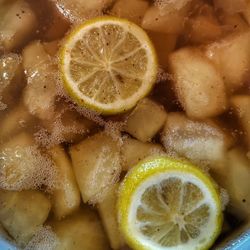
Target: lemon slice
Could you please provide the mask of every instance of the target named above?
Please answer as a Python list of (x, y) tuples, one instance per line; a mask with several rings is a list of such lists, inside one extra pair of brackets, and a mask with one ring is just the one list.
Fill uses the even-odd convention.
[(120, 228), (128, 244), (134, 249), (146, 250), (178, 249), (183, 250), (208, 249), (213, 243), (220, 232), (222, 223), (222, 211), (220, 199), (216, 188), (210, 178), (200, 170), (188, 163), (167, 158), (160, 157), (148, 160), (140, 163), (129, 172), (120, 187), (118, 202), (118, 209)]
[(123, 112), (134, 107), (139, 100), (148, 94), (156, 80), (157, 70), (157, 63), (156, 54), (152, 44), (146, 33), (138, 26), (128, 21), (123, 19), (106, 16), (97, 18), (87, 21), (70, 33), (60, 51), (60, 69), (66, 89), (72, 98), (80, 104), (103, 114), (114, 114)]

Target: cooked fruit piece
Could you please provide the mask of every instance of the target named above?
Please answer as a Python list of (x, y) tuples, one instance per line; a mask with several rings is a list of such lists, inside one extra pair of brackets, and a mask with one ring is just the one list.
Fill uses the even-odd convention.
[(143, 142), (150, 141), (162, 127), (165, 121), (167, 116), (165, 111), (163, 107), (147, 98), (145, 98), (137, 104), (136, 108), (128, 116), (126, 119), (126, 124), (124, 128), (124, 130), (139, 140)]
[(63, 220), (59, 221), (54, 221), (50, 223), (52, 229), (58, 237), (59, 241), (54, 250), (84, 250), (82, 249), (91, 250), (109, 250), (108, 242), (105, 235), (100, 222), (97, 216), (93, 211), (88, 208), (85, 208)]
[(84, 140), (78, 144), (71, 147), (70, 150), (70, 154), (72, 159), (74, 172), (76, 177), (77, 182), (79, 186), (83, 201), (91, 203), (96, 203), (100, 201), (105, 198), (105, 195), (116, 181), (117, 181), (121, 171), (120, 155), (118, 142), (114, 141), (112, 137), (109, 136), (104, 133), (99, 133)]
[(249, 28), (248, 25), (241, 15), (237, 13), (232, 15), (224, 13), (225, 14), (220, 15), (219, 17), (220, 21), (226, 30), (230, 32), (240, 31), (239, 32), (245, 31)]
[(225, 89), (223, 80), (216, 68), (198, 49), (188, 48), (184, 48), (175, 52), (170, 55), (170, 68), (173, 75), (173, 79), (178, 97), (184, 109), (189, 117), (201, 119), (218, 115), (225, 111), (227, 104)]
[(27, 81), (28, 83), (24, 91), (24, 102), (30, 112), (35, 115), (41, 119), (50, 119), (53, 117), (54, 103), (57, 89), (56, 88), (56, 67), (51, 56), (46, 52), (43, 46), (39, 41), (35, 41), (30, 44), (24, 48), (23, 53), (23, 63), (24, 69), (27, 73)]
[(110, 5), (113, 1), (114, 0), (83, 0), (85, 1), (79, 0), (52, 0), (55, 4), (56, 8), (58, 8), (59, 12), (63, 14), (64, 18), (68, 19), (70, 22), (75, 23), (80, 23), (94, 17), (99, 16), (103, 14), (102, 11)]
[(52, 163), (46, 155), (41, 153), (40, 149), (38, 148), (33, 139), (29, 134), (23, 132), (15, 136), (5, 143), (0, 147), (0, 188), (11, 190), (20, 190), (35, 189), (39, 188), (43, 185), (44, 188), (52, 188), (55, 186), (57, 177), (54, 169)]
[(60, 44), (59, 40), (53, 40), (55, 41), (48, 42), (44, 42), (43, 45), (45, 52), (51, 56), (55, 56), (57, 54)]
[(153, 31), (171, 34), (178, 34), (183, 30), (186, 17), (187, 17), (191, 6), (190, 3), (192, 1), (186, 0), (188, 1), (166, 1), (161, 5), (163, 6), (157, 5), (153, 5), (149, 8), (148, 9), (145, 14), (142, 21), (142, 26), (144, 29)]
[(128, 137), (123, 139), (123, 144), (121, 149), (122, 165), (123, 171), (127, 171), (134, 166), (140, 161), (149, 156), (158, 155), (158, 156), (164, 154), (164, 150), (162, 146), (158, 144), (139, 141)]
[(243, 15), (247, 21), (250, 26), (250, 1), (248, 1), (247, 4), (246, 8), (243, 10)]
[(219, 9), (222, 10), (227, 13), (232, 14), (242, 12), (246, 7), (247, 0), (236, 0), (238, 1), (232, 0), (213, 0), (213, 1), (215, 8), (215, 9)]
[(22, 58), (18, 54), (10, 53), (0, 56), (0, 110), (9, 107), (16, 105), (16, 101), (17, 101), (24, 86), (24, 81), (22, 65)]
[(249, 148), (250, 148), (250, 96), (248, 95), (236, 95), (231, 98), (230, 102), (236, 114), (245, 133), (245, 138)]
[(196, 249), (209, 249), (220, 233), (222, 224), (222, 207), (218, 191), (212, 180), (198, 168), (189, 163), (180, 161), (165, 157), (157, 157), (140, 163), (130, 171), (121, 184), (118, 197), (118, 220), (120, 224), (120, 228), (128, 244), (135, 250), (146, 250), (151, 249), (166, 250), (170, 249), (174, 250), (181, 249), (191, 250)]
[(119, 230), (118, 223), (117, 206), (116, 208), (117, 198), (117, 192), (120, 184), (116, 184), (112, 186), (112, 187), (104, 200), (98, 204), (98, 210), (101, 217), (102, 223), (104, 227), (110, 242), (111, 248), (117, 250), (121, 248), (124, 244), (124, 242)]
[(228, 91), (231, 92), (237, 89), (243, 85), (249, 72), (250, 68), (250, 31), (248, 30), (243, 32), (234, 34), (227, 37), (219, 41), (213, 43), (209, 45), (206, 49), (206, 55), (216, 66), (224, 80)]
[(149, 6), (149, 4), (147, 1), (143, 0), (117, 0), (111, 10), (111, 14), (122, 18), (125, 18), (139, 25), (140, 25), (143, 17), (145, 13)]
[(49, 199), (42, 193), (38, 191), (23, 191), (19, 192), (7, 191), (0, 190), (0, 221), (4, 227), (8, 232), (16, 241), (21, 247), (24, 247), (36, 232), (43, 224), (46, 220), (48, 216), (51, 207)]
[(228, 158), (226, 167), (226, 171), (223, 172), (220, 179), (220, 185), (228, 191), (230, 201), (228, 209), (235, 215), (243, 219), (249, 218), (250, 212), (249, 208), (250, 206), (250, 196), (249, 192), (250, 188), (250, 181), (249, 183), (250, 175), (250, 162), (248, 158), (247, 160), (246, 153), (242, 149), (238, 148), (234, 148), (228, 152)]
[(168, 67), (169, 55), (175, 48), (177, 40), (177, 35), (173, 34), (167, 34), (158, 32), (148, 31), (147, 33), (152, 41), (156, 51), (158, 58), (159, 62), (159, 66), (163, 68), (163, 69), (167, 69)]
[(27, 41), (27, 37), (30, 37), (35, 30), (37, 23), (36, 17), (29, 5), (26, 1), (22, 0), (15, 1), (4, 1), (4, 3), (1, 3), (0, 9), (0, 28), (1, 32), (0, 41), (0, 50), (2, 49), (8, 51), (18, 48), (22, 45)]
[(184, 114), (180, 113), (169, 113), (167, 119), (165, 126), (163, 130), (161, 139), (164, 146), (167, 151), (177, 153), (177, 155), (184, 157), (199, 165), (209, 165), (213, 169), (220, 167), (222, 167), (221, 163), (224, 163), (225, 156), (227, 148), (231, 145), (230, 141), (230, 137), (223, 132), (220, 128), (210, 121), (197, 121), (187, 118)]
[(5, 139), (9, 137), (9, 136), (13, 136), (20, 132), (22, 129), (28, 127), (33, 118), (32, 117), (32, 116), (22, 102), (21, 102), (12, 110), (3, 117), (5, 118), (1, 120), (0, 127), (0, 137), (1, 139)]
[(52, 158), (56, 168), (58, 172), (60, 183), (59, 187), (53, 191), (52, 200), (52, 209), (56, 217), (60, 219), (68, 215), (77, 209), (80, 205), (80, 192), (77, 185), (73, 171), (71, 163), (63, 148), (60, 146), (56, 146), (52, 148), (48, 152)]
[(60, 71), (64, 86), (70, 97), (80, 105), (104, 115), (112, 115), (124, 112), (131, 109), (136, 106), (137, 102), (147, 95), (151, 90), (156, 81), (158, 68), (155, 50), (148, 36), (145, 31), (135, 24), (125, 19), (107, 16), (92, 19), (75, 28), (67, 37), (60, 51)]
[(216, 18), (212, 18), (207, 16), (204, 16), (200, 15), (202, 16), (197, 16), (188, 20), (187, 25), (186, 31), (185, 31), (188, 42), (194, 43), (195, 44), (208, 43), (209, 41), (213, 41), (219, 38), (222, 34), (222, 29)]

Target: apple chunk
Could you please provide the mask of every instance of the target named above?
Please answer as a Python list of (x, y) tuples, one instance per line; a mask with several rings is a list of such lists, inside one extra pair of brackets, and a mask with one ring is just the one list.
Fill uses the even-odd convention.
[(216, 66), (224, 80), (225, 84), (227, 88), (228, 92), (232, 92), (236, 90), (242, 86), (247, 79), (248, 75), (250, 72), (250, 30), (248, 29), (245, 31), (233, 34), (221, 40), (215, 42), (207, 46), (206, 51), (207, 56)]
[(164, 108), (155, 102), (147, 98), (145, 98), (138, 103), (136, 107), (132, 112), (126, 119), (126, 123), (124, 129), (127, 132), (136, 138), (142, 141), (143, 142), (150, 141), (163, 126), (167, 116), (165, 111)]
[(109, 250), (108, 242), (105, 235), (100, 222), (95, 212), (88, 208), (85, 208), (72, 215), (67, 217), (60, 221), (52, 221), (50, 224), (58, 239), (58, 243), (54, 250), (84, 250), (82, 249), (91, 250)]
[(52, 199), (52, 208), (54, 213), (56, 217), (60, 219), (71, 213), (79, 208), (80, 204), (80, 192), (77, 185), (73, 171), (71, 163), (63, 148), (60, 146), (56, 146), (51, 148), (48, 153), (50, 154), (57, 170), (59, 174), (58, 178), (60, 178), (60, 184), (58, 188), (53, 192)]
[(170, 54), (170, 69), (172, 74), (176, 92), (180, 102), (189, 117), (200, 119), (211, 117), (221, 114), (226, 110), (227, 106), (226, 92), (223, 80), (216, 68), (198, 49), (190, 48), (184, 48)]
[(89, 137), (76, 145), (73, 145), (70, 149), (70, 154), (72, 159), (74, 172), (76, 177), (77, 182), (79, 186), (83, 201), (91, 203), (95, 203), (105, 198), (105, 194), (109, 191), (110, 187), (117, 181), (121, 171), (120, 152), (119, 146), (118, 142), (111, 137), (102, 132)]
[(46, 220), (48, 216), (51, 206), (49, 199), (42, 193), (38, 191), (23, 191), (19, 192), (7, 191), (0, 190), (0, 222), (8, 232), (16, 241), (20, 246), (24, 247), (36, 232), (43, 224)]

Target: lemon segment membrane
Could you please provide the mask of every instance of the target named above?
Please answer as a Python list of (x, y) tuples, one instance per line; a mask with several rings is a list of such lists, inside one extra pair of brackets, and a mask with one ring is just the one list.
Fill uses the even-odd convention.
[(131, 170), (123, 182), (120, 189), (118, 204), (119, 218), (121, 230), (125, 236), (128, 243), (135, 249), (161, 250), (162, 249), (183, 249), (192, 250), (208, 249), (213, 243), (220, 231), (222, 222), (222, 210), (219, 196), (215, 186), (208, 176), (191, 164), (167, 158), (156, 158), (140, 163)]
[(152, 44), (146, 33), (138, 26), (126, 20), (112, 17), (100, 17), (86, 22), (70, 33), (60, 53), (60, 69), (66, 89), (72, 98), (79, 104), (104, 114), (111, 114), (123, 112), (135, 106), (139, 100), (148, 94), (156, 80), (157, 70), (157, 61), (154, 49)]

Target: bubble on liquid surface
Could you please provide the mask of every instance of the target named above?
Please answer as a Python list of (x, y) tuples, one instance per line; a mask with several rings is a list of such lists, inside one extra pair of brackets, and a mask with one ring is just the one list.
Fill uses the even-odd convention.
[(0, 153), (0, 188), (8, 190), (16, 190), (14, 191), (33, 189), (38, 189), (42, 187), (45, 187), (47, 191), (51, 191), (59, 185), (58, 175), (57, 171), (52, 162), (50, 158), (46, 155), (41, 153), (37, 146), (32, 146), (7, 148), (3, 149)]
[(58, 244), (59, 242), (59, 240), (56, 234), (55, 234), (50, 226), (44, 226), (40, 228), (33, 237), (24, 249), (25, 250), (54, 250)]

